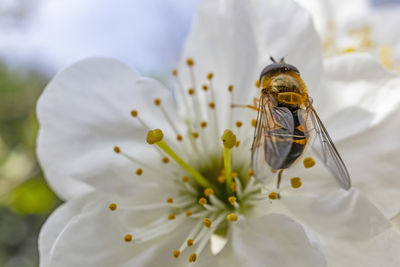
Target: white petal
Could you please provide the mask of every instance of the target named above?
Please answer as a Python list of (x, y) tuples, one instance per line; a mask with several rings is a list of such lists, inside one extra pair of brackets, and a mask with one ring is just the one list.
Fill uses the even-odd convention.
[(247, 221), (245, 225), (233, 225), (231, 238), (226, 246), (221, 252), (220, 258), (217, 266), (280, 266), (284, 267), (295, 266), (299, 266), (309, 267), (314, 266), (319, 267), (326, 266), (325, 258), (317, 244), (310, 240), (302, 226), (286, 216), (277, 214), (272, 214)]
[[(84, 205), (80, 204), (80, 209), (76, 209), (79, 203), (70, 203), (61, 207), (49, 219), (42, 230), (40, 243), (42, 261), (40, 267), (55, 266), (108, 266), (159, 266), (163, 264), (167, 266), (185, 266), (187, 259), (180, 258), (176, 260), (171, 253), (182, 244), (193, 226), (192, 220), (187, 220), (179, 226), (178, 221), (175, 227), (168, 233), (142, 243), (135, 243), (135, 235), (132, 242), (124, 242), (124, 235), (128, 233), (130, 229), (125, 224), (135, 225), (135, 221), (120, 221), (119, 208), (115, 211), (111, 211), (107, 208), (109, 202), (102, 197), (96, 197), (92, 195), (90, 201), (86, 201)], [(189, 255), (180, 255), (184, 258)], [(136, 216), (140, 216), (139, 212)]]
[[(314, 89), (318, 83), (321, 70), (321, 52), (320, 43), (309, 16), (305, 11), (292, 1), (280, 1), (276, 0), (268, 1), (253, 0), (244, 2), (243, 1), (207, 0), (200, 5), (198, 14), (186, 43), (182, 59), (194, 58), (195, 62), (196, 87), (200, 88), (201, 84), (207, 83), (206, 74), (212, 71), (215, 75), (213, 80), (220, 117), (225, 122), (228, 116), (225, 112), (230, 111), (229, 104), (230, 97), (227, 89), (230, 84), (234, 84), (234, 101), (241, 104), (251, 104), (253, 99), (258, 93), (254, 84), (264, 67), (272, 62), (268, 58), (273, 55), (278, 61), (281, 57), (285, 57), (287, 62), (298, 67), (305, 81), (309, 87)], [(188, 74), (187, 67), (184, 63), (181, 68), (185, 89), (193, 86)], [(242, 110), (235, 113), (234, 118), (241, 118)]]
[[(147, 155), (149, 151), (155, 152), (153, 148), (145, 142), (146, 132), (130, 114), (131, 109), (137, 109), (141, 117), (152, 127), (170, 130), (164, 119), (152, 120), (148, 118), (162, 117), (161, 112), (155, 108), (153, 102), (154, 98), (159, 97), (167, 107), (173, 107), (168, 90), (155, 81), (141, 78), (127, 66), (117, 61), (110, 59), (94, 58), (81, 61), (58, 74), (49, 84), (39, 100), (37, 110), (40, 126), (37, 152), (42, 166), (50, 184), (60, 197), (67, 199), (86, 191), (90, 188), (87, 184), (88, 180), (92, 180), (92, 185), (102, 179), (119, 179), (133, 174), (132, 165), (113, 152), (113, 147), (117, 145), (126, 150)], [(154, 153), (154, 159), (161, 157)]]

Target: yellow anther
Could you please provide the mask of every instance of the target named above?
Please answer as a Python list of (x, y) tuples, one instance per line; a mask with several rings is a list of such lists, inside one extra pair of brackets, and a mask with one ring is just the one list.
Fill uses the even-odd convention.
[(187, 241), (187, 246), (190, 247), (193, 245), (194, 241), (195, 240), (189, 239)]
[(251, 123), (252, 127), (256, 127), (257, 121), (256, 119), (252, 119)]
[(241, 142), (239, 141), (237, 141), (235, 145), (236, 147), (240, 147), (239, 146)]
[(154, 104), (157, 106), (160, 106), (161, 104), (161, 99), (157, 98), (154, 100)]
[(140, 176), (141, 175), (143, 174), (143, 170), (140, 168), (139, 167), (136, 171), (136, 175)]
[(176, 138), (178, 141), (182, 141), (183, 139), (182, 135), (180, 134), (178, 134)]
[(232, 92), (234, 87), (233, 85), (229, 85), (228, 90), (230, 92)]
[(232, 187), (232, 192), (236, 192), (237, 188), (237, 184), (234, 182), (232, 182), (231, 189)]
[(168, 217), (169, 220), (174, 220), (176, 217), (172, 212)]
[(195, 90), (192, 88), (191, 87), (188, 91), (189, 96), (190, 95), (194, 95), (195, 94)]
[(231, 175), (232, 178), (234, 178), (238, 177), (239, 174), (236, 172), (232, 172)]
[(352, 53), (357, 51), (356, 48), (352, 47), (347, 47), (343, 49), (342, 52), (343, 53)]
[(207, 75), (207, 79), (210, 80), (213, 78), (214, 74), (212, 72)]
[(176, 69), (175, 68), (172, 72), (173, 77), (174, 76), (177, 76), (178, 74), (178, 70)]
[(194, 213), (190, 211), (186, 211), (186, 216), (189, 217)]
[(174, 250), (173, 253), (174, 258), (178, 258), (179, 257), (181, 252), (178, 250)]
[(193, 132), (192, 135), (196, 140), (199, 136), (199, 133), (195, 132)]
[(269, 194), (269, 198), (273, 200), (277, 199), (278, 198), (278, 194), (276, 192), (272, 192)]
[(301, 187), (302, 186), (302, 182), (300, 178), (298, 177), (295, 177), (291, 178), (291, 186), (296, 189), (297, 188)]
[(111, 211), (115, 211), (117, 209), (117, 205), (115, 203), (111, 203), (109, 206), (109, 208)]
[(124, 240), (127, 242), (131, 242), (132, 240), (132, 235), (131, 234), (127, 234), (124, 236)]
[(121, 152), (120, 148), (117, 146), (114, 147), (114, 152), (118, 154), (119, 153)]
[(219, 176), (218, 175), (218, 179), (217, 177), (219, 183), (223, 184), (224, 182), (225, 184), (225, 176), (223, 175)]
[(235, 203), (237, 198), (235, 196), (231, 196), (228, 198), (228, 202), (229, 201), (231, 205), (235, 205), (233, 204)]
[(207, 123), (208, 122), (204, 121), (202, 122), (201, 122), (200, 126), (203, 128), (207, 127)]
[(163, 138), (163, 133), (160, 129), (156, 129), (154, 130), (150, 130), (147, 135), (147, 137), (146, 139), (147, 143), (152, 144), (156, 143), (162, 140)]
[(249, 170), (248, 173), (248, 175), (249, 177), (254, 176), (254, 171), (253, 170)]
[(132, 118), (133, 117), (137, 117), (138, 115), (138, 111), (136, 110), (132, 110), (131, 113)]
[(204, 195), (208, 197), (214, 194), (214, 190), (211, 188), (206, 188), (204, 191)]
[(168, 203), (172, 204), (173, 202), (173, 198), (169, 198), (165, 201)]
[(191, 67), (194, 65), (194, 60), (192, 58), (188, 58), (186, 61), (186, 64)]
[(204, 218), (204, 222), (203, 220), (205, 226), (209, 228), (210, 226), (211, 228), (212, 223), (210, 219), (208, 218)]
[(164, 162), (162, 163), (169, 163), (170, 159), (167, 157), (163, 157), (162, 161)]
[(257, 79), (255, 82), (255, 85), (258, 89), (260, 86), (260, 81)]
[(212, 109), (216, 108), (215, 107), (215, 103), (213, 102), (209, 102), (208, 106)]
[(203, 197), (201, 198), (200, 198), (198, 202), (200, 205), (204, 205), (207, 204), (207, 200)]
[(231, 149), (236, 143), (236, 137), (234, 133), (230, 130), (228, 129), (226, 130), (225, 130), (221, 138), (221, 139), (223, 143), (225, 148)]
[(227, 218), (228, 221), (233, 222), (238, 220), (238, 216), (234, 213), (230, 213), (232, 214), (228, 214), (226, 218)]
[(189, 259), (189, 263), (195, 262), (197, 258), (197, 254), (196, 253), (192, 253), (191, 255), (190, 253)]
[(303, 163), (305, 168), (309, 168), (313, 167), (316, 163), (314, 159), (312, 157), (308, 157), (304, 159)]
[(182, 177), (182, 182), (184, 182), (184, 183), (189, 181), (189, 177), (185, 176)]
[(236, 127), (239, 128), (244, 124), (240, 121), (237, 121), (236, 123)]
[[(221, 175), (225, 175), (225, 169), (221, 169), (220, 172)], [(222, 158), (223, 160), (223, 157)]]
[(205, 92), (206, 91), (208, 90), (208, 86), (207, 85), (203, 85), (202, 88)]

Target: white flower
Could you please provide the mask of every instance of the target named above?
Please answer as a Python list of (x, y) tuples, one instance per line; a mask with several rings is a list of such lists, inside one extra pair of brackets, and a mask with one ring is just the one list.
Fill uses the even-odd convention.
[(324, 54), (327, 56), (333, 56), (342, 53), (358, 51), (367, 52), (379, 58), (382, 64), (389, 69), (400, 72), (400, 39), (398, 34), (398, 26), (400, 22), (400, 5), (396, 3), (373, 4), (371, 1), (365, 0), (348, 1), (340, 0), (336, 1), (326, 0), (296, 0), (303, 6), (310, 11), (314, 19), (315, 25), (323, 41), (324, 47)]
[[(114, 60), (97, 58), (81, 61), (60, 73), (49, 84), (38, 103), (38, 115), (41, 126), (38, 141), (38, 154), (50, 186), (67, 202), (54, 212), (43, 227), (40, 237), (41, 266), (183, 266), (190, 262), (206, 266), (355, 266), (398, 266), (399, 237), (383, 214), (354, 188), (348, 192), (338, 188), (331, 174), (317, 161), (316, 167), (306, 170), (300, 165), (287, 171), (280, 190), (281, 200), (266, 197), (276, 188), (270, 184), (264, 192), (252, 176), (250, 169), (250, 147), (254, 130), (252, 122), (256, 115), (253, 110), (230, 109), (230, 103), (249, 104), (258, 93), (254, 84), (262, 67), (268, 64), (269, 54), (276, 57), (287, 56), (286, 60), (299, 68), (318, 110), (327, 123), (349, 168), (355, 186), (371, 196), (374, 202), (388, 216), (399, 211), (400, 201), (387, 204), (390, 196), (394, 202), (400, 197), (384, 183), (397, 186), (395, 157), (382, 157), (383, 152), (393, 151), (394, 155), (399, 144), (392, 132), (399, 120), (393, 120), (400, 98), (396, 88), (400, 80), (381, 68), (377, 62), (365, 55), (348, 56), (331, 60), (322, 68), (320, 43), (309, 16), (291, 1), (243, 1), (206, 0), (202, 4), (183, 53), (183, 63), (176, 74), (178, 106), (169, 91), (155, 80), (141, 77), (125, 65)], [(211, 236), (220, 236), (228, 241), (215, 256), (210, 249)], [(296, 189), (290, 186), (291, 176), (301, 176), (304, 185)], [(234, 130), (239, 146), (228, 131), (223, 139), (229, 143), (224, 150), (221, 137), (225, 129)]]

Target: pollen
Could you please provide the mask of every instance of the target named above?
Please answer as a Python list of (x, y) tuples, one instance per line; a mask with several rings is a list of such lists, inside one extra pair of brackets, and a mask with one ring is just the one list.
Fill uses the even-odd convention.
[(195, 90), (192, 88), (191, 87), (188, 91), (189, 96), (190, 95), (194, 95), (195, 94)]
[(139, 167), (136, 171), (136, 175), (140, 176), (141, 175), (143, 174), (143, 170), (140, 168)]
[(163, 157), (162, 161), (164, 162), (162, 163), (169, 163), (170, 159), (167, 157)]
[(252, 119), (251, 123), (252, 127), (256, 127), (257, 121), (256, 119)]
[(157, 106), (160, 106), (161, 104), (161, 99), (157, 98), (154, 100), (154, 104)]
[(127, 242), (131, 242), (132, 240), (132, 235), (131, 234), (127, 234), (124, 236), (124, 240)]
[(260, 86), (260, 81), (257, 79), (255, 82), (255, 85), (258, 89)]
[(196, 253), (192, 253), (191, 255), (190, 253), (189, 259), (189, 263), (195, 262), (197, 258), (197, 254)]
[(193, 239), (188, 239), (187, 242), (187, 246), (190, 247), (193, 245), (194, 241)]
[(203, 128), (207, 127), (207, 123), (208, 122), (204, 121), (202, 122), (201, 122), (200, 126)]
[(174, 220), (176, 217), (172, 212), (170, 215), (169, 213), (168, 219), (170, 220)]
[(147, 135), (146, 141), (148, 142), (146, 143), (152, 144), (156, 143), (162, 140), (163, 138), (163, 133), (160, 129), (156, 129), (154, 130), (150, 130)]
[(208, 106), (212, 109), (216, 108), (215, 107), (215, 103), (213, 102), (209, 102)]
[(232, 172), (231, 175), (232, 178), (234, 178), (238, 177), (238, 173), (236, 172)]
[(254, 176), (254, 171), (253, 170), (249, 170), (248, 173), (249, 178), (250, 177)]
[(178, 258), (179, 257), (181, 252), (178, 250), (174, 250), (173, 253), (174, 258)]
[(274, 200), (278, 198), (278, 194), (276, 192), (272, 192), (268, 195), (269, 199), (270, 199)]
[(209, 228), (210, 226), (211, 228), (212, 223), (210, 219), (208, 218), (204, 218), (204, 222), (203, 220), (205, 226)]
[(305, 168), (309, 168), (313, 167), (316, 163), (314, 159), (312, 157), (308, 157), (304, 159), (303, 163)]
[(132, 118), (133, 117), (137, 117), (138, 115), (138, 111), (136, 110), (132, 110), (131, 113)]
[(201, 198), (200, 198), (198, 202), (200, 205), (204, 205), (207, 204), (207, 200), (203, 197)]
[(169, 198), (165, 201), (168, 203), (172, 204), (173, 202), (173, 198)]
[(233, 192), (236, 192), (237, 188), (237, 184), (234, 182), (233, 181), (231, 187)]
[(207, 79), (210, 80), (213, 78), (214, 74), (212, 72), (207, 75)]
[(178, 134), (176, 138), (178, 141), (182, 141), (183, 139), (182, 135), (180, 134)]
[(190, 211), (186, 211), (186, 216), (189, 217), (194, 213)]
[(121, 152), (120, 148), (117, 146), (114, 147), (114, 152), (118, 154)]
[(235, 124), (237, 128), (239, 128), (244, 124), (240, 121), (237, 121)]
[(234, 87), (233, 85), (229, 85), (228, 90), (230, 92), (232, 92)]
[(186, 64), (190, 67), (194, 66), (194, 60), (191, 58), (189, 58), (186, 60)]
[(199, 136), (199, 133), (195, 132), (193, 132), (192, 135), (196, 140)]
[(174, 76), (177, 76), (178, 74), (178, 70), (176, 69), (175, 68), (172, 72), (173, 77)]
[(227, 218), (228, 221), (233, 222), (238, 220), (238, 216), (234, 213), (230, 213), (232, 214), (228, 214), (226, 218)]
[(184, 182), (184, 183), (189, 181), (189, 177), (185, 176), (182, 177), (182, 182)]
[(233, 204), (235, 203), (237, 198), (235, 196), (231, 196), (228, 198), (228, 202), (229, 201), (231, 205), (235, 205)]
[(208, 197), (214, 194), (214, 190), (211, 188), (206, 188), (204, 191), (204, 195)]
[(223, 143), (225, 148), (231, 149), (236, 143), (236, 137), (231, 130), (225, 130), (221, 138), (221, 139)]
[(223, 184), (225, 181), (225, 176), (223, 175), (220, 176), (219, 175), (217, 179), (220, 184)]
[(240, 147), (239, 146), (241, 142), (239, 141), (237, 141), (235, 145), (236, 147)]
[(291, 178), (291, 186), (296, 189), (302, 186), (302, 183), (300, 178), (298, 177), (295, 177)]
[(117, 205), (115, 203), (111, 203), (109, 206), (109, 208), (111, 211), (115, 211), (117, 209)]
[(206, 91), (208, 90), (208, 86), (207, 85), (203, 85), (202, 88), (205, 92)]

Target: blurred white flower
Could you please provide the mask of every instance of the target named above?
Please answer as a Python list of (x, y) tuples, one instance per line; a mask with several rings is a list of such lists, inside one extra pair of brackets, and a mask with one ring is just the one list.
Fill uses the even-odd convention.
[(347, 1), (341, 0), (337, 1), (325, 0), (296, 0), (311, 13), (314, 19), (315, 25), (322, 38), (324, 46), (324, 55), (331, 56), (351, 52), (368, 52), (379, 58), (382, 64), (389, 69), (400, 72), (400, 36), (397, 34), (400, 23), (400, 1), (375, 1), (365, 0)]
[[(397, 128), (400, 96), (396, 89), (400, 82), (399, 78), (387, 72), (368, 55), (358, 54), (331, 59), (322, 67), (320, 43), (308, 14), (291, 1), (217, 1), (205, 0), (202, 4), (185, 46), (182, 63), (178, 70), (173, 72), (177, 82), (176, 104), (169, 91), (156, 81), (142, 77), (125, 65), (114, 60), (97, 58), (82, 61), (59, 73), (49, 84), (38, 103), (38, 115), (41, 126), (38, 139), (38, 155), (50, 186), (67, 202), (52, 214), (42, 229), (39, 242), (41, 266), (183, 266), (189, 261), (206, 266), (373, 266), (399, 266), (397, 251), (400, 247), (400, 238), (386, 218), (400, 210), (399, 196), (394, 188), (400, 183), (396, 177), (398, 142), (391, 129)], [(298, 67), (321, 116), (325, 119), (352, 176), (354, 185), (369, 195), (384, 215), (356, 189), (346, 191), (339, 189), (331, 175), (319, 162), (313, 169), (294, 168), (288, 171), (280, 190), (280, 199), (261, 191), (250, 170), (250, 149), (255, 111), (231, 109), (230, 103), (249, 104), (259, 93), (254, 83), (270, 55), (277, 57), (287, 56), (286, 61)], [(219, 251), (211, 251), (209, 242), (215, 235), (224, 238), (227, 244)], [(228, 144), (224, 150), (220, 137), (227, 128), (236, 133), (236, 144), (232, 135), (224, 136)], [(301, 188), (292, 188), (289, 177), (300, 176), (303, 182)]]

